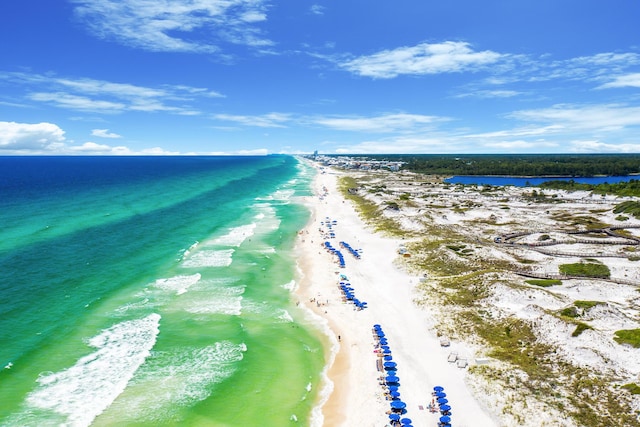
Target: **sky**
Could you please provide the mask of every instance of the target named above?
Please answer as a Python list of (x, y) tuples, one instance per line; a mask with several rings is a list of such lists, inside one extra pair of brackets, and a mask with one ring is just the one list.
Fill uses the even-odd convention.
[(325, 154), (586, 153), (640, 153), (640, 0), (561, 0), (396, 0), (391, 2), (347, 0), (22, 0), (1, 2), (0, 9), (0, 155), (244, 155), (321, 153)]

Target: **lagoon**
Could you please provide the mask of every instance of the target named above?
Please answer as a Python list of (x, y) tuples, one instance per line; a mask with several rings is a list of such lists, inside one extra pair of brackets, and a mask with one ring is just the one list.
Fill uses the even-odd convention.
[(524, 187), (529, 186), (536, 186), (547, 181), (561, 180), (566, 181), (572, 180), (579, 183), (592, 184), (594, 185), (606, 183), (610, 184), (629, 181), (633, 179), (638, 179), (637, 175), (617, 176), (578, 177), (525, 177), (503, 176), (474, 176), (467, 175), (463, 176), (455, 176), (445, 179), (446, 183), (454, 184), (477, 185), (510, 186)]

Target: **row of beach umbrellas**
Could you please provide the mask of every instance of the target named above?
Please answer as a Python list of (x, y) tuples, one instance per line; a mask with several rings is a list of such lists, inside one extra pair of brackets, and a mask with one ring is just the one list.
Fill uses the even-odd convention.
[(337, 256), (338, 258), (339, 264), (341, 268), (345, 268), (345, 262), (344, 257), (341, 252), (333, 247), (329, 241), (325, 241), (324, 245), (327, 250), (332, 254)]
[(439, 427), (451, 427), (451, 409), (443, 387), (441, 386), (435, 386), (433, 394), (434, 395), (439, 406), (441, 416), (439, 420)]
[(354, 290), (350, 283), (343, 281), (339, 282), (339, 287), (342, 293), (346, 300), (354, 304), (357, 309), (360, 310), (367, 308), (367, 302), (361, 301), (355, 297)]
[(412, 427), (412, 420), (402, 416), (407, 412), (406, 407), (406, 403), (401, 400), (399, 390), (400, 384), (400, 380), (397, 374), (397, 365), (392, 356), (392, 352), (390, 348), (385, 334), (379, 324), (375, 324), (373, 328), (374, 336), (377, 341), (377, 345), (379, 349), (379, 356), (383, 358), (383, 368), (385, 371), (384, 383), (387, 389), (388, 394), (391, 398), (390, 406), (391, 410), (389, 417), (390, 421), (395, 424), (404, 427)]
[(340, 244), (343, 248), (347, 249), (356, 259), (360, 259), (361, 256), (359, 251), (350, 246), (349, 244), (343, 241), (341, 241)]

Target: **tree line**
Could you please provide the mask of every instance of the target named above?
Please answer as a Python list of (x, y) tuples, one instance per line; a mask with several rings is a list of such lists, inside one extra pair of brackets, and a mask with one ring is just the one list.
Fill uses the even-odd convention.
[(368, 155), (365, 157), (376, 160), (400, 161), (405, 162), (402, 168), (414, 172), (432, 175), (496, 175), (519, 176), (543, 176), (588, 177), (602, 175), (606, 176), (640, 174), (640, 154), (522, 154), (518, 155), (506, 154), (493, 155), (487, 154), (459, 155), (437, 155), (433, 154), (417, 155), (396, 155)]

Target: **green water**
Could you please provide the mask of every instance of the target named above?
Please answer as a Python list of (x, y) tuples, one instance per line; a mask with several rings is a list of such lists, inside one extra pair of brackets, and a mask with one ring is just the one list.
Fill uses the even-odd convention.
[(0, 363), (6, 368), (0, 371), (0, 425), (7, 425), (258, 426), (309, 425), (325, 360), (320, 334), (304, 312), (292, 303), (291, 291), (296, 275), (294, 247), (295, 234), (308, 221), (308, 212), (295, 200), (308, 193), (312, 172), (289, 156), (272, 156), (261, 158), (189, 158), (109, 160), (99, 174), (91, 174), (97, 164), (65, 163), (54, 179), (35, 181), (31, 175), (4, 189), (0, 218), (5, 226), (0, 234), (0, 326)]

